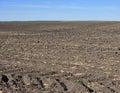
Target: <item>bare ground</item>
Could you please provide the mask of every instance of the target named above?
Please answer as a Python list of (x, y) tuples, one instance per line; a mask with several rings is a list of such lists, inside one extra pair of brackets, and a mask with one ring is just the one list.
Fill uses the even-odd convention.
[(120, 62), (120, 22), (1, 22), (0, 25), (0, 93), (120, 93), (120, 68), (119, 70)]

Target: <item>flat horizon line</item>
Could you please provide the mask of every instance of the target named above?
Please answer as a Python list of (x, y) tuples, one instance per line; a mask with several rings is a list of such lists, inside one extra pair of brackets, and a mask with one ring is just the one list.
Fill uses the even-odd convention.
[(120, 22), (120, 20), (116, 21), (118, 20), (17, 20), (15, 21), (0, 21), (1, 22)]

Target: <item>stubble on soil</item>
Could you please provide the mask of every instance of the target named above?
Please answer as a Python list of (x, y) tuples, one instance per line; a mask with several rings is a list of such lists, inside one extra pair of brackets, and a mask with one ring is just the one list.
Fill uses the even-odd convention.
[(7, 22), (1, 22), (0, 25), (0, 93), (120, 93), (120, 68), (119, 70), (120, 64), (120, 22)]

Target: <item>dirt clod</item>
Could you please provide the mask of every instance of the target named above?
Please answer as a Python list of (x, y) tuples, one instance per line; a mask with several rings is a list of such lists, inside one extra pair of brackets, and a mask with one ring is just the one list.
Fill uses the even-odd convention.
[(3, 82), (7, 83), (9, 80), (7, 76), (6, 75), (2, 75), (2, 78), (1, 78)]

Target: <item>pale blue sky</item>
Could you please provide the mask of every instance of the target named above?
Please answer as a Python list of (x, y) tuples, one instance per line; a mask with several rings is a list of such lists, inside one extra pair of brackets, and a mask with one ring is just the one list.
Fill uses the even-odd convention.
[(26, 21), (39, 20), (37, 21), (44, 20), (105, 20), (109, 21), (111, 20), (120, 21), (120, 0), (0, 0), (0, 21)]

